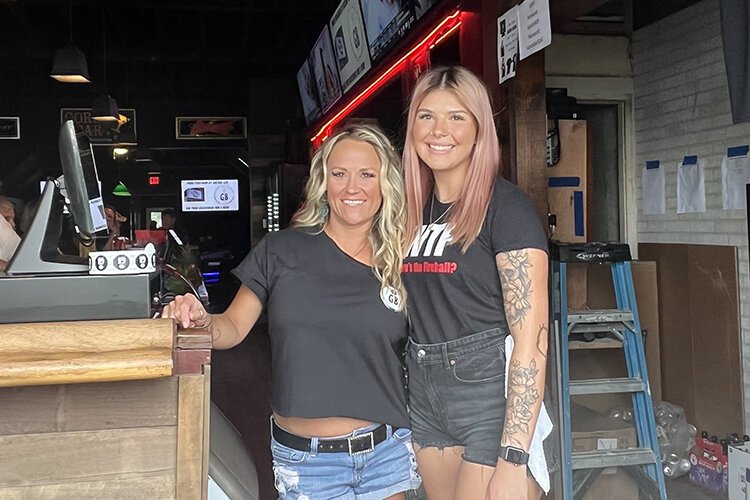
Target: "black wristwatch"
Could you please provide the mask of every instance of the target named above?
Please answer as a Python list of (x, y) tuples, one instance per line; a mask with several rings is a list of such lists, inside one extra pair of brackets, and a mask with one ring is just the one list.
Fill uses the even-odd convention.
[(518, 466), (523, 465), (527, 465), (529, 460), (529, 454), (522, 449), (516, 447), (508, 446), (500, 446), (500, 458), (514, 465)]

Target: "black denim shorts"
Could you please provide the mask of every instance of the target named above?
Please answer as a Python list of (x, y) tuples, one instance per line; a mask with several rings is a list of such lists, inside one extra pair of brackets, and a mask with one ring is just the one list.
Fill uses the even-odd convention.
[(417, 344), (410, 339), (407, 345), (406, 360), (408, 372), (408, 384), (410, 415), (414, 442), (421, 447), (436, 447), (440, 449), (455, 446), (465, 447), (462, 457), (466, 461), (494, 467), (497, 462), (506, 409), (505, 387), (505, 339), (508, 334), (506, 329), (493, 329), (441, 344)]

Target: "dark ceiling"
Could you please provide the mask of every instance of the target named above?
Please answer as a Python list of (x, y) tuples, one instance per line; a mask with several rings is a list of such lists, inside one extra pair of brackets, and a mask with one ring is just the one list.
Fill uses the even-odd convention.
[(199, 65), (201, 70), (209, 70), (214, 65), (236, 64), (238, 70), (255, 78), (294, 76), (329, 18), (340, 0), (110, 0), (0, 0), (0, 58), (7, 60), (18, 58), (46, 59), (51, 63), (55, 49), (66, 44), (71, 36), (69, 18), (72, 18), (72, 37), (74, 42), (86, 55), (93, 79), (102, 72), (105, 42), (107, 65), (111, 68), (128, 62), (141, 63), (145, 61), (155, 64), (170, 62)]

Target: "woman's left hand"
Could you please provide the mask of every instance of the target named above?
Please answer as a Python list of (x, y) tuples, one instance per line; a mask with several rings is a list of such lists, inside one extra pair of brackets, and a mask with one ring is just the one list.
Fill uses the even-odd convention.
[(498, 463), (488, 486), (486, 500), (528, 500), (528, 479), (526, 466), (516, 466), (501, 459)]

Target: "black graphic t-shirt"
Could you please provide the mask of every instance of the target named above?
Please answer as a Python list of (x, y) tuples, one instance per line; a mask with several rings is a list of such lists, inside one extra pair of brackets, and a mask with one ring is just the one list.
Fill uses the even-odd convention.
[[(480, 234), (463, 255), (459, 244), (451, 244), (450, 228), (443, 222), (448, 216), (442, 216), (450, 206), (434, 201), (434, 207), (428, 202), (424, 212), (424, 222), (421, 232), (407, 252), (403, 267), (403, 277), (408, 293), (409, 312), (412, 322), (412, 335), (417, 343), (439, 343), (457, 339), (475, 333), (500, 327), (507, 328), (500, 281), (495, 260), (496, 254), (526, 248), (536, 248), (548, 252), (547, 239), (538, 216), (531, 201), (518, 187), (500, 177), (495, 184), (492, 196)], [(430, 210), (436, 223), (429, 224)]]
[(268, 308), (269, 334), (272, 350), (272, 408), (281, 416), (310, 418), (342, 416), (390, 424), (396, 427), (409, 427), (401, 356), (407, 333), (407, 315), (395, 310), (388, 294), (381, 295), (380, 285), (371, 268), (346, 255), (325, 233), (313, 234), (306, 230), (288, 229), (266, 235), (233, 272)]

